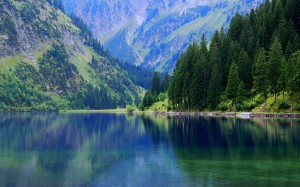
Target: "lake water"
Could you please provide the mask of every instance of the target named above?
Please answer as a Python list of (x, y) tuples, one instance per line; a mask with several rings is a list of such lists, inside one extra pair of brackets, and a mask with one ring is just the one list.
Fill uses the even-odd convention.
[(131, 116), (123, 114), (72, 114), (50, 113), (0, 113), (0, 186), (108, 186), (249, 186), (300, 186), (300, 121), (295, 119), (251, 119), (247, 120), (228, 118), (171, 117), (144, 115), (146, 116)]

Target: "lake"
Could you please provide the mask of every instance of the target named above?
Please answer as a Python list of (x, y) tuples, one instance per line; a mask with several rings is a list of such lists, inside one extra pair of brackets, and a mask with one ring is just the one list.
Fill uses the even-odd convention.
[(0, 186), (101, 186), (257, 186), (300, 186), (300, 121), (296, 119), (246, 119), (202, 117), (174, 117), (143, 115), (107, 114), (29, 113), (0, 113)]

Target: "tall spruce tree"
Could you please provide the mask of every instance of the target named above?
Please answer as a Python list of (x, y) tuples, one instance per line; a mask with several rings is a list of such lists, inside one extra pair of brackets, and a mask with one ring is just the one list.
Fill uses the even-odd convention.
[(247, 93), (246, 95), (245, 85), (243, 81), (242, 80), (239, 84), (238, 88), (236, 101), (237, 109), (239, 110), (243, 110), (243, 101), (245, 100)]
[(228, 81), (226, 89), (226, 92), (228, 99), (233, 99), (234, 103), (235, 101), (237, 96), (238, 88), (240, 81), (238, 73), (238, 69), (236, 64), (233, 62), (231, 65), (228, 77)]
[(214, 64), (213, 67), (211, 75), (211, 77), (209, 85), (207, 97), (208, 101), (208, 105), (210, 109), (211, 110), (217, 109), (216, 108), (220, 100), (220, 97), (222, 89), (222, 83), (221, 76), (219, 68), (217, 64)]
[(269, 69), (268, 79), (270, 83), (270, 84), (271, 93), (273, 93), (275, 97), (275, 103), (276, 101), (277, 95), (279, 91), (279, 83), (280, 73), (283, 56), (281, 45), (278, 38), (276, 37), (275, 37), (270, 50), (269, 55), (268, 67)]
[(152, 79), (152, 85), (151, 90), (153, 94), (157, 94), (160, 93), (160, 84), (161, 84), (160, 82), (160, 78), (158, 72), (154, 72)]
[(297, 103), (300, 103), (300, 50), (293, 54), (291, 58), (291, 62), (293, 65), (295, 69), (290, 81), (291, 85), (291, 90), (296, 96)]
[(253, 66), (246, 51), (242, 49), (239, 55), (237, 66), (238, 66), (239, 74), (240, 79), (244, 82), (245, 86), (248, 89), (246, 90), (250, 90), (252, 86), (252, 66)]
[[(253, 83), (254, 87), (254, 91), (255, 89), (256, 93), (261, 94), (264, 96), (265, 102), (265, 107), (266, 107), (266, 103), (268, 92), (268, 69), (267, 65), (268, 65), (266, 57), (266, 51), (262, 47), (258, 52), (256, 56), (254, 71), (254, 81)], [(264, 109), (266, 110), (266, 108)]]

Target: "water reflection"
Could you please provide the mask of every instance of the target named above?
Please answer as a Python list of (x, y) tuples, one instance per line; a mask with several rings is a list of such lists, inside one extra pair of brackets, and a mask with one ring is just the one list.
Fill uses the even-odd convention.
[(175, 186), (192, 186), (196, 185), (209, 186), (221, 185), (240, 186), (252, 186), (254, 181), (258, 186), (262, 186), (275, 184), (296, 186), (300, 184), (299, 165), (300, 141), (299, 133), (300, 127), (299, 120), (262, 119), (246, 120), (231, 118), (209, 118), (153, 116), (149, 115), (133, 116), (110, 114), (71, 114), (49, 113), (0, 113), (0, 186), (107, 186), (159, 186), (169, 184)]

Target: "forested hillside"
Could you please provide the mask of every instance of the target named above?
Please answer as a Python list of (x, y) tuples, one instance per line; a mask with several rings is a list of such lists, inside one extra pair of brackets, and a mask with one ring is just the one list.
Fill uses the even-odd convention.
[(64, 9), (60, 0), (5, 0), (0, 2), (0, 110), (49, 110), (72, 109), (96, 109), (124, 107), (128, 104), (138, 104), (145, 88), (149, 88), (151, 77), (151, 72), (112, 58), (109, 53), (102, 46), (99, 41), (93, 38), (91, 32), (83, 22), (83, 21), (75, 16), (69, 17), (64, 13)]
[(299, 37), (300, 31), (300, 1), (296, 0), (274, 0), (271, 2), (268, 0), (257, 9), (244, 16), (238, 14), (232, 19), (228, 33), (223, 30), (216, 31), (208, 48), (205, 36), (202, 37), (202, 41), (199, 45), (195, 42), (189, 46), (187, 52), (181, 54), (174, 71), (173, 79), (170, 85), (168, 92), (170, 102), (174, 110), (186, 111), (195, 110), (199, 111), (204, 110), (221, 110), (226, 111), (247, 110), (249, 111), (255, 108), (260, 111), (284, 110), (289, 111), (300, 110), (300, 41)]

